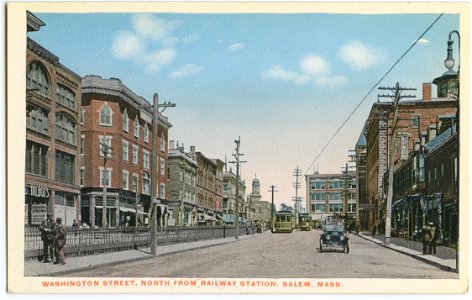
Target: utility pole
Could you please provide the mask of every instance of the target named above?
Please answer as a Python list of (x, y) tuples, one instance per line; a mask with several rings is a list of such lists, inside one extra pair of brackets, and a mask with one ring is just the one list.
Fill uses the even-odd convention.
[(230, 161), (230, 163), (236, 164), (236, 204), (235, 208), (236, 212), (236, 233), (235, 238), (239, 240), (239, 191), (240, 169), (240, 164), (242, 163), (246, 163), (246, 161), (241, 161), (240, 158), (245, 155), (241, 153), (240, 152), (240, 137), (238, 137), (238, 139), (234, 141), (236, 145), (235, 149), (236, 153), (232, 155), (235, 159), (234, 161)]
[(301, 197), (298, 196), (298, 189), (301, 188), (301, 183), (299, 182), (299, 178), (301, 175), (301, 170), (297, 165), (297, 167), (293, 172), (293, 176), (295, 176), (295, 181), (293, 184), (293, 186), (295, 189), (296, 194), (293, 200), (295, 203), (295, 220), (297, 226), (298, 224), (298, 218), (301, 211)]
[(391, 91), (394, 95), (388, 95), (382, 94), (377, 97), (388, 97), (394, 100), (393, 104), (394, 108), (393, 122), (392, 127), (392, 137), (390, 141), (391, 144), (388, 163), (389, 165), (388, 170), (389, 174), (388, 183), (388, 188), (386, 208), (385, 233), (385, 244), (388, 245), (390, 244), (391, 232), (391, 216), (393, 193), (393, 178), (394, 172), (393, 168), (394, 164), (394, 152), (397, 132), (398, 116), (398, 105), (401, 99), (406, 98), (414, 98), (414, 95), (401, 95), (401, 91), (412, 90), (417, 90), (414, 88), (403, 88), (399, 86), (399, 82), (398, 81), (394, 87), (379, 87), (379, 90), (387, 90)]
[(156, 92), (153, 96), (153, 109), (152, 132), (152, 141), (151, 164), (151, 236), (151, 253), (153, 256), (157, 256), (157, 243), (156, 239), (157, 231), (157, 204), (161, 203), (157, 198), (157, 178), (158, 174), (157, 170), (158, 144), (158, 137), (159, 107), (163, 107), (162, 113), (167, 107), (175, 107), (175, 103), (165, 102), (159, 106), (158, 101), (158, 95)]
[(101, 153), (104, 161), (103, 176), (103, 189), (102, 222), (102, 227), (107, 227), (107, 194), (108, 176), (107, 172), (106, 165), (108, 158), (108, 156), (112, 156), (113, 154), (113, 150), (112, 146), (107, 144), (104, 142), (100, 142)]
[(271, 233), (275, 232), (274, 231), (273, 228), (274, 224), (273, 220), (274, 212), (274, 193), (277, 192), (275, 189), (276, 188), (273, 184), (271, 187), (271, 190), (268, 191), (271, 192), (272, 197), (271, 212), (271, 219), (270, 217), (271, 225)]

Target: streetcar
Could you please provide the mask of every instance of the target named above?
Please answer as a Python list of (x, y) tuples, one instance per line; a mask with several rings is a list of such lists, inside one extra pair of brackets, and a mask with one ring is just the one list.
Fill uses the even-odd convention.
[(292, 212), (290, 211), (279, 211), (277, 212), (276, 212), (274, 225), (273, 232), (285, 232), (292, 233), (295, 226), (294, 221), (294, 216)]
[(299, 216), (299, 227), (300, 231), (311, 231), (312, 227), (312, 219), (310, 214), (308, 213), (301, 213)]

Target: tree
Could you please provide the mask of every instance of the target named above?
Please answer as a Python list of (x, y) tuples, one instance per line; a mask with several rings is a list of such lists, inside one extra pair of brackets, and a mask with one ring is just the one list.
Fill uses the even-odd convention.
[(280, 210), (282, 210), (294, 212), (294, 211), (293, 207), (286, 204), (287, 203), (282, 203), (280, 206)]

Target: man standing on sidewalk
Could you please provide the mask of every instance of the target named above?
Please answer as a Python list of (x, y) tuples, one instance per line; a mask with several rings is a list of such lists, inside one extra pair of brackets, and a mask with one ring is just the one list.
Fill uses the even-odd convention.
[[(48, 213), (47, 215), (47, 219), (40, 224), (39, 229), (41, 232), (41, 237), (43, 244), (43, 253), (42, 262), (47, 263), (47, 262), (51, 262), (53, 260), (54, 244), (54, 239), (56, 228), (56, 224), (53, 219), (53, 215)], [(49, 260), (49, 257), (51, 257), (51, 260)]]
[(422, 228), (422, 237), (423, 251), (423, 255), (430, 254), (430, 243), (432, 239), (431, 232), (431, 228), (428, 224), (428, 222), (425, 222), (425, 224)]
[(430, 250), (430, 254), (435, 255), (436, 253), (436, 242), (438, 238), (438, 230), (433, 222), (431, 222), (429, 223), (431, 230), (431, 235)]

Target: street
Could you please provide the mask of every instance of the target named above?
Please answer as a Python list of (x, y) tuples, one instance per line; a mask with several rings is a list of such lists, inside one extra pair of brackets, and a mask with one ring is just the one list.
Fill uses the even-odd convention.
[(341, 250), (319, 253), (319, 238), (322, 231), (314, 230), (305, 232), (295, 231), (290, 234), (277, 234), (265, 233), (254, 238), (246, 239), (227, 244), (166, 255), (148, 259), (89, 269), (64, 275), (74, 277), (176, 277), (199, 278), (221, 277), (228, 278), (388, 278), (441, 279), (457, 279), (459, 274), (442, 270), (401, 253), (396, 252), (373, 243), (354, 234), (350, 234), (350, 254), (344, 254)]

